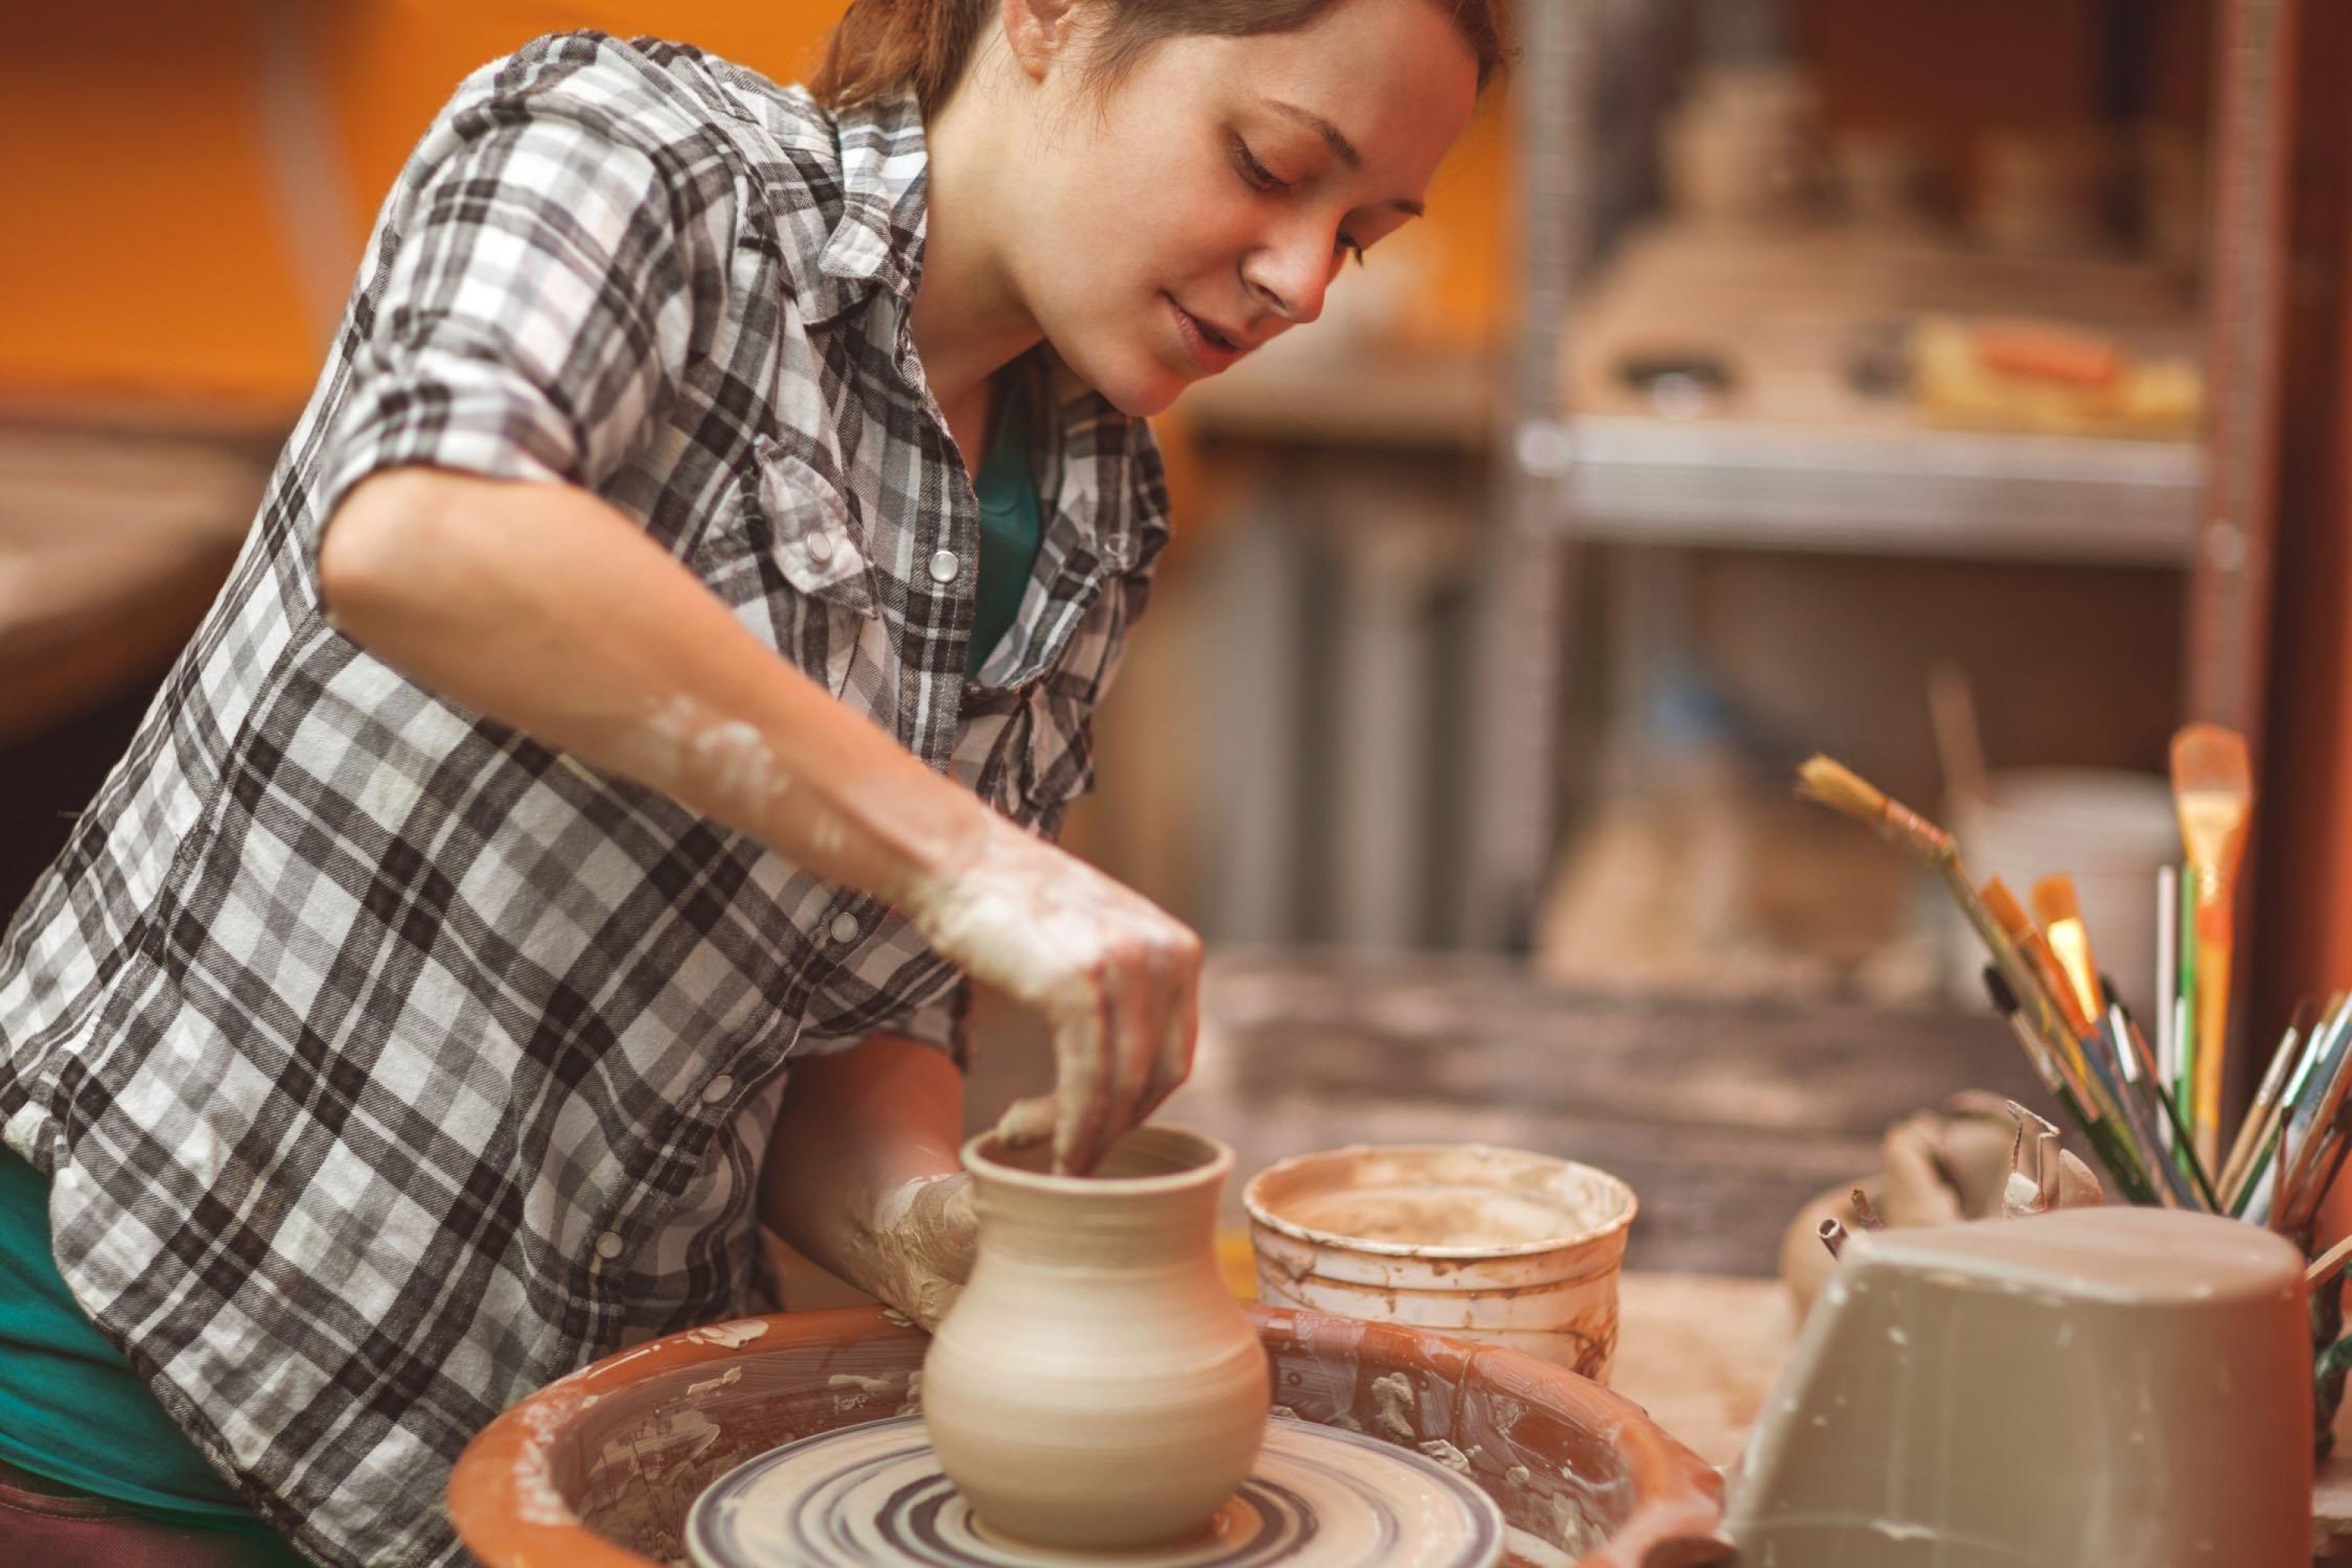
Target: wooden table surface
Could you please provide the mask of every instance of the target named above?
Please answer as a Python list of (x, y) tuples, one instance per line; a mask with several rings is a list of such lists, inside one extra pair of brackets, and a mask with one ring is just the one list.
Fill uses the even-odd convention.
[[(1280, 952), (1218, 953), (1203, 987), (1203, 1027), (1194, 1078), (1163, 1113), (1231, 1142), (1245, 1174), (1286, 1156), (1356, 1142), (1488, 1142), (1580, 1160), (1613, 1172), (1633, 1185), (1642, 1208), (1630, 1238), (1628, 1267), (1654, 1272), (1772, 1278), (1782, 1230), (1810, 1197), (1874, 1170), (1882, 1134), (1893, 1121), (1973, 1088), (2041, 1105), (2042, 1098), (2017, 1045), (1990, 1015), (1848, 1005), (1647, 1000), (1561, 992), (1509, 961), (1455, 955)], [(1239, 1220), (1238, 1181), (1228, 1196), (1228, 1223)]]

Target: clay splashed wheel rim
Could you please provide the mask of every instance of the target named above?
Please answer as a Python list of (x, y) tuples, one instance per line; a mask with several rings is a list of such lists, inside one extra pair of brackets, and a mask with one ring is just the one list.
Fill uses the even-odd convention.
[(1139, 1568), (1489, 1568), (1503, 1557), (1504, 1525), (1495, 1502), (1466, 1479), (1416, 1454), (1335, 1428), (1275, 1417), (1253, 1474), (1200, 1541), (1146, 1551), (1090, 1553), (1026, 1548), (989, 1532), (939, 1468), (919, 1416), (910, 1415), (831, 1432), (772, 1450), (725, 1474), (702, 1493), (688, 1514), (686, 1544), (695, 1568), (1022, 1568), (1103, 1563)]

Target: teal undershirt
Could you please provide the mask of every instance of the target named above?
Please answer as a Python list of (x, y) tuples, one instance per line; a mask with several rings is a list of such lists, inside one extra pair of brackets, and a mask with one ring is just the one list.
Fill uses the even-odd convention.
[(974, 608), (974, 624), (966, 658), (966, 677), (974, 679), (1016, 621), (1041, 543), (1042, 531), (1039, 493), (1029, 465), (1029, 427), (1022, 399), (1015, 394), (1005, 398), (993, 439), (974, 486), (980, 511), (980, 565)]
[(48, 1219), (49, 1180), (18, 1156), (0, 1148), (0, 1459), (35, 1475), (118, 1501), (159, 1521), (188, 1527), (231, 1530), (269, 1537), (270, 1530), (207, 1464), (121, 1356), (84, 1315), (59, 1274), (52, 1250)]

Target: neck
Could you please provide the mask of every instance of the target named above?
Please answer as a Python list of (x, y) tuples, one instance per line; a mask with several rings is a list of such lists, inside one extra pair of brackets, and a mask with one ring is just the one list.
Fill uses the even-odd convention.
[(990, 377), (1041, 340), (1042, 332), (1023, 305), (1003, 264), (1008, 193), (997, 187), (1002, 171), (1013, 166), (1009, 149), (1000, 144), (1010, 116), (993, 100), (1000, 90), (998, 61), (982, 56), (926, 127), (928, 198), (923, 263), (909, 317), (909, 331), (935, 398), (946, 409), (979, 396)]

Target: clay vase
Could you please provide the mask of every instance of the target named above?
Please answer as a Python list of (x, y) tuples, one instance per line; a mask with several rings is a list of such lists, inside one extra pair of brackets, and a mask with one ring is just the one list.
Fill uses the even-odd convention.
[(937, 1458), (990, 1530), (1025, 1543), (1056, 1549), (1129, 1549), (1168, 1543), (1202, 1531), (1249, 1472), (1262, 1438), (1270, 1400), (1269, 1369), (1256, 1332), (1227, 1289), (1213, 1251), (1213, 1226), (1221, 1190), (1233, 1166), (1232, 1151), (1198, 1132), (1148, 1124), (1116, 1143), (1092, 1177), (1051, 1175), (1048, 1151), (1007, 1152), (989, 1134), (966, 1144), (962, 1161), (973, 1176), (981, 1234), (971, 1281), (937, 1334), (924, 1363), (921, 1404)]

